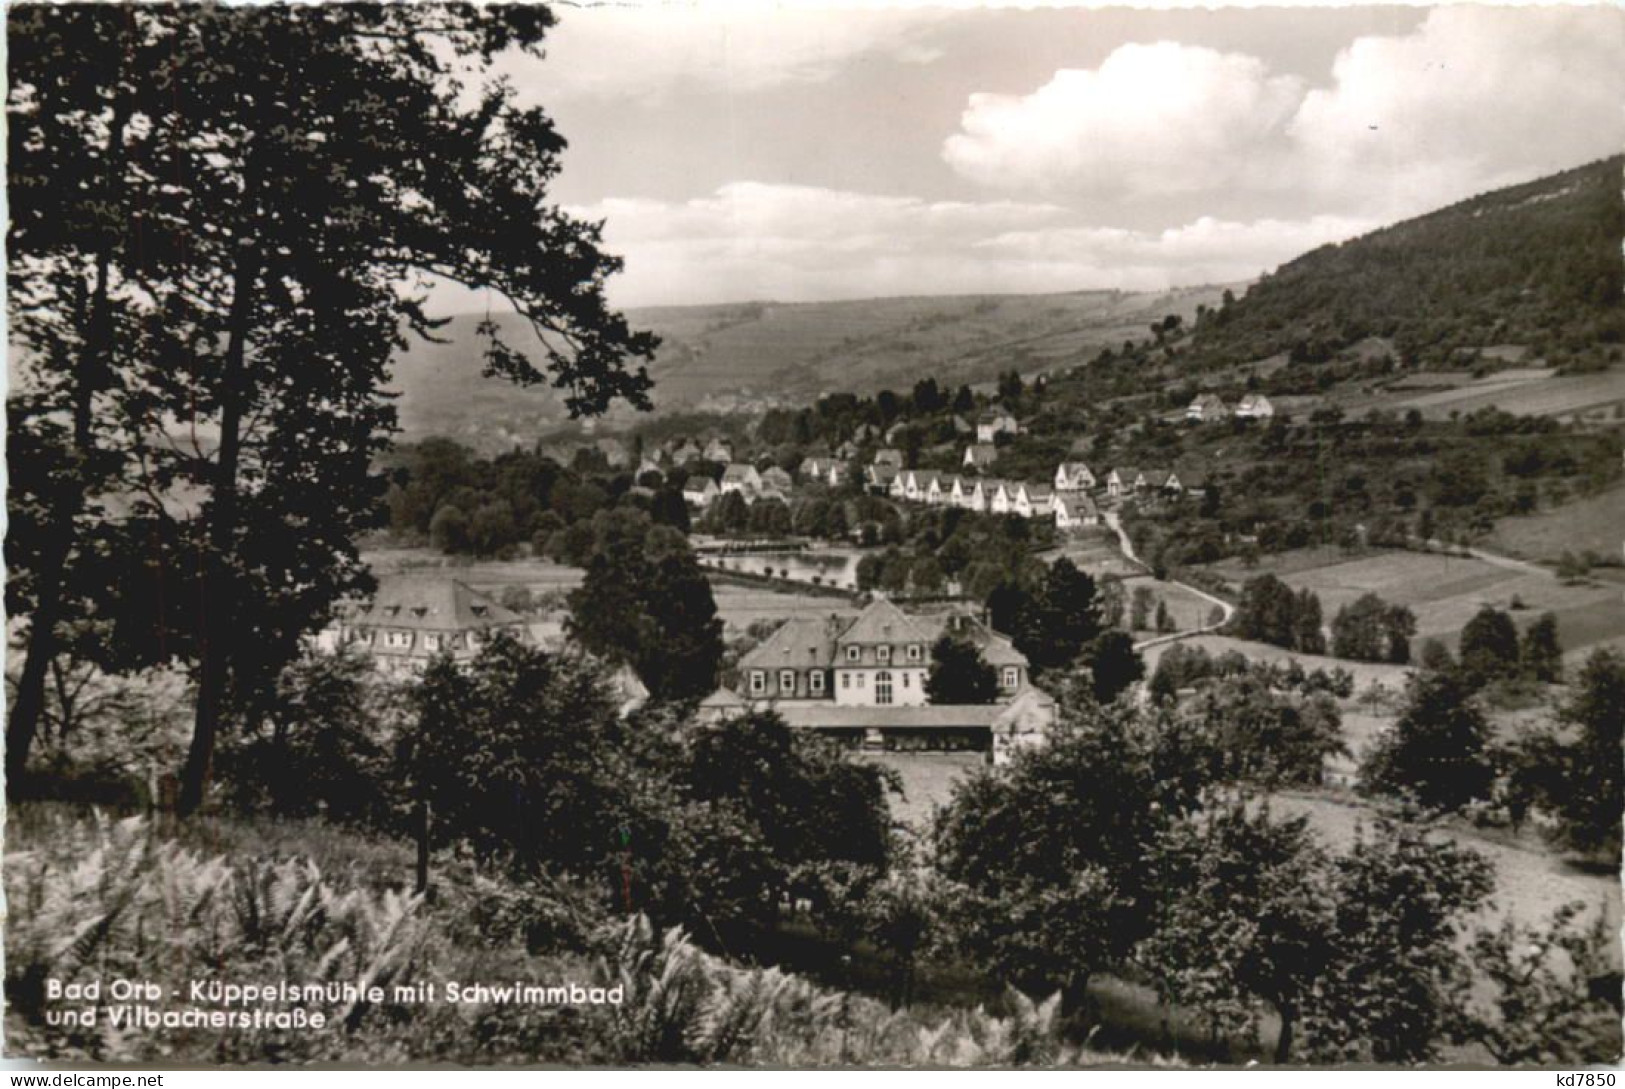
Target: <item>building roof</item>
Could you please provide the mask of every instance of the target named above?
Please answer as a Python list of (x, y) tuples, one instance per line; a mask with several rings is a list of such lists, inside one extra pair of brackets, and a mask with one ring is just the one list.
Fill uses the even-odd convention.
[(815, 618), (800, 617), (787, 620), (763, 642), (742, 657), (739, 664), (741, 669), (771, 670), (785, 668), (801, 669), (827, 667), (833, 664), (835, 655), (835, 634), (845, 622), (835, 616), (826, 621)]
[(722, 475), (722, 481), (727, 482), (744, 482), (754, 477), (759, 479), (756, 468), (752, 465), (740, 463), (735, 463), (727, 466)]
[(730, 689), (723, 687), (716, 690), (700, 701), (699, 707), (703, 709), (728, 708), (749, 708), (749, 703)]
[(1021, 485), (1023, 486), (1030, 501), (1046, 501), (1050, 499), (1054, 491), (1050, 484), (1038, 483)]
[(991, 725), (996, 732), (1015, 734), (1043, 733), (1054, 722), (1056, 711), (1056, 700), (1035, 686), (1027, 686), (1020, 691), (1010, 703), (1003, 705)]
[(840, 643), (879, 644), (927, 643), (932, 639), (932, 632), (902, 611), (897, 605), (885, 600), (878, 600), (866, 607), (854, 622), (840, 633), (836, 641)]
[(896, 468), (901, 469), (904, 463), (904, 456), (901, 450), (888, 448), (877, 451), (872, 460), (873, 465), (889, 465)]
[(436, 632), (474, 630), (521, 624), (522, 618), (493, 599), (458, 580), (444, 575), (400, 574), (380, 577), (377, 591), (369, 601), (355, 603), (345, 614), (349, 623), (380, 625), (394, 628)]
[(991, 444), (980, 443), (969, 445), (966, 449), (966, 456), (974, 462), (992, 462), (997, 456), (997, 447)]
[(688, 478), (685, 482), (683, 489), (684, 494), (707, 494), (717, 490), (717, 483), (708, 476), (700, 475)]
[(774, 484), (780, 487), (790, 487), (793, 483), (793, 478), (788, 472), (777, 466), (772, 466), (760, 472), (760, 476), (764, 483)]
[(1118, 467), (1111, 471), (1117, 475), (1120, 481), (1127, 483), (1133, 483), (1141, 473), (1141, 470), (1127, 467)]

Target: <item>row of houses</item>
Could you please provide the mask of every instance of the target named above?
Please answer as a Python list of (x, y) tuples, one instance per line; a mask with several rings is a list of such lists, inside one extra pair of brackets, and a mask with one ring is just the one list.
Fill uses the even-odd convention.
[(932, 470), (907, 470), (895, 475), (887, 494), (898, 500), (953, 507), (984, 513), (1007, 514), (1030, 519), (1054, 517), (1057, 528), (1065, 530), (1099, 525), (1100, 515), (1096, 501), (1086, 492), (1058, 492), (1050, 485), (944, 473)]
[(1186, 420), (1205, 423), (1224, 420), (1233, 416), (1246, 419), (1266, 419), (1274, 416), (1275, 410), (1268, 397), (1262, 394), (1246, 394), (1232, 409), (1218, 394), (1204, 393), (1195, 397), (1186, 410)]

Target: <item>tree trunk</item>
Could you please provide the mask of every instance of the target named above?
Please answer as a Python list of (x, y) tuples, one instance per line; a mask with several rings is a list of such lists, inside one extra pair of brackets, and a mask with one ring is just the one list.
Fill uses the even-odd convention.
[(1289, 1062), (1293, 1043), (1296, 1017), (1296, 1009), (1290, 1006), (1281, 1006), (1279, 1010), (1281, 1025), (1273, 1060), (1276, 1065), (1283, 1065)]
[[(66, 593), (64, 582), (69, 558), (77, 543), (76, 521), (84, 506), (85, 482), (83, 478), (64, 480), (53, 505), (38, 571), (38, 597), (31, 619), (26, 653), (6, 730), (6, 771), (8, 792), (15, 796), (25, 782), (26, 766), (43, 711), (47, 673), (57, 651), (57, 627), (63, 618)], [(94, 394), (107, 374), (112, 332), (109, 296), (112, 251), (116, 244), (110, 236), (103, 238), (96, 258), (95, 275), (80, 364), (74, 375), (72, 464), (81, 469), (87, 467), (94, 452)], [(107, 153), (109, 195), (118, 190), (124, 164), (123, 135), (132, 110), (128, 94), (117, 97), (109, 129)]]
[(233, 276), (234, 294), (229, 320), (228, 340), (221, 376), (221, 426), (217, 468), (212, 490), (205, 571), (200, 590), (199, 681), (192, 738), (183, 771), (177, 810), (182, 818), (194, 814), (202, 805), (209, 780), (222, 711), (231, 655), (228, 640), (235, 637), (235, 588), (229, 558), (235, 546), (243, 400), (242, 390), (247, 338), (261, 261), (251, 242), (241, 242)]

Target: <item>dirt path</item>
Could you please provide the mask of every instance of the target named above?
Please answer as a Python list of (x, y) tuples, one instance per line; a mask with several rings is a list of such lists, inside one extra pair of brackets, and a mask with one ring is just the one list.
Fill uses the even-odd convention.
[[(1170, 585), (1179, 587), (1221, 609), (1223, 614), (1222, 619), (1217, 622), (1165, 635), (1161, 635), (1134, 644), (1135, 649), (1140, 650), (1213, 632), (1227, 623), (1236, 610), (1233, 604), (1195, 586), (1174, 580), (1164, 580)], [(1149, 567), (1135, 553), (1132, 542), (1122, 524), (1117, 511), (1107, 511), (1104, 515), (1105, 523), (1117, 536), (1121, 552), (1129, 562), (1149, 571)]]

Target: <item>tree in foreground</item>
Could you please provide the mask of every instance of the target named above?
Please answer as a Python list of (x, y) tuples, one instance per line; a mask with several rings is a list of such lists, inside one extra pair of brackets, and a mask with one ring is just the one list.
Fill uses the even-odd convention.
[(1169, 828), (1147, 859), (1161, 893), (1153, 898), (1154, 930), (1136, 953), (1135, 962), (1148, 969), (1163, 1002), (1177, 1009), (1197, 1011), (1208, 1025), (1232, 1037), (1257, 1033), (1257, 1003), (1268, 1004), (1281, 1021), (1273, 1061), (1290, 1062), (1297, 1027), (1314, 985), (1334, 953), (1334, 905), (1327, 891), (1327, 857), (1308, 830), (1306, 818), (1276, 820), (1267, 808), (1243, 799)]
[[(547, 203), (563, 143), (542, 109), (521, 104), (513, 86), (493, 77), (493, 57), (509, 48), (540, 56), (548, 9), (355, 4), (315, 7), (36, 8), (14, 25), (11, 99), (13, 210), (21, 226), (12, 288), (22, 305), (56, 312), (83, 347), (33, 352), (29, 361), (60, 403), (16, 424), (43, 435), (64, 410), (84, 402), (121, 426), (72, 443), (74, 459), (107, 453), (141, 467), (137, 514), (180, 548), (164, 558), (193, 607), (164, 616), (184, 623), (167, 645), (196, 669), (197, 699), (179, 806), (187, 813), (202, 803), (222, 722), (265, 693), (334, 600), (366, 584), (353, 541), (374, 516), (383, 488), (372, 467), (395, 422), (383, 385), (404, 331), (427, 335), (435, 324), (423, 313), (429, 276), (502, 296), (540, 347), (537, 360), (507, 344), (497, 323), (482, 323), (487, 371), (521, 384), (553, 384), (573, 414), (599, 413), (618, 399), (646, 405), (647, 374), (627, 361), (649, 356), (655, 344), (606, 306), (604, 282), (620, 265), (599, 249), (599, 230)], [(22, 768), (37, 717), (38, 659), (51, 657), (84, 503), (70, 496), (33, 521), (34, 630), (7, 758)], [(215, 437), (209, 444), (171, 442), (167, 430), (179, 419)], [(174, 495), (203, 496), (190, 514), (175, 514)], [(105, 63), (79, 63), (85, 44), (109, 53)], [(84, 212), (87, 196), (117, 223)], [(72, 182), (97, 177), (89, 192)]]
[(1465, 680), (1457, 673), (1422, 673), (1411, 679), (1402, 713), (1392, 728), (1371, 747), (1360, 767), (1358, 784), (1362, 792), (1409, 797), (1429, 809), (1456, 811), (1474, 800), (1487, 798), (1495, 774), (1487, 753), (1490, 729)]
[(1520, 800), (1537, 805), (1556, 818), (1555, 837), (1568, 848), (1617, 866), (1621, 849), (1621, 815), (1625, 810), (1625, 777), (1621, 754), (1625, 749), (1625, 655), (1606, 649), (1592, 652), (1576, 680), (1576, 692), (1560, 710), (1554, 727), (1535, 730), (1521, 739), (1512, 758), (1511, 787)]
[(995, 670), (986, 660), (979, 647), (966, 638), (944, 635), (932, 647), (932, 665), (926, 680), (926, 694), (932, 704), (991, 704), (998, 697), (998, 684)]
[(932, 833), (936, 863), (949, 887), (945, 921), (949, 942), (1010, 984), (1032, 991), (1063, 990), (1068, 1010), (1080, 1009), (1090, 977), (1122, 961), (1147, 931), (1150, 876), (1144, 864), (1145, 853), (1166, 825), (1195, 806), (1205, 779), (1204, 760), (1176, 734), (1179, 726), (1163, 716), (1144, 716), (1120, 703), (1105, 708), (1083, 703), (1065, 706), (1048, 745), (1018, 753), (1008, 766), (982, 771), (958, 784), (949, 803), (938, 812)]
[(1622, 1052), (1620, 971), (1613, 962), (1618, 933), (1607, 925), (1607, 912), (1598, 907), (1589, 925), (1583, 923), (1584, 906), (1578, 902), (1562, 905), (1542, 927), (1529, 927), (1508, 917), (1498, 928), (1479, 930), (1470, 947), (1470, 959), (1489, 996), (1469, 1006), (1467, 1036), (1484, 1047), (1500, 1063), (1508, 1065), (1596, 1064), (1618, 1062)]
[(1316, 1062), (1416, 1063), (1438, 1058), (1440, 1046), (1462, 1035), (1472, 972), (1458, 941), (1466, 924), (1493, 890), (1493, 868), (1480, 856), (1449, 841), (1431, 838), (1424, 826), (1379, 820), (1371, 834), (1361, 830), (1351, 851), (1334, 861), (1325, 889), (1335, 905), (1329, 956), (1305, 1003), (1306, 1058)]
[(1563, 653), (1555, 614), (1548, 612), (1538, 617), (1523, 633), (1520, 649), (1521, 663), (1524, 671), (1531, 679), (1545, 683), (1560, 683), (1563, 678)]

